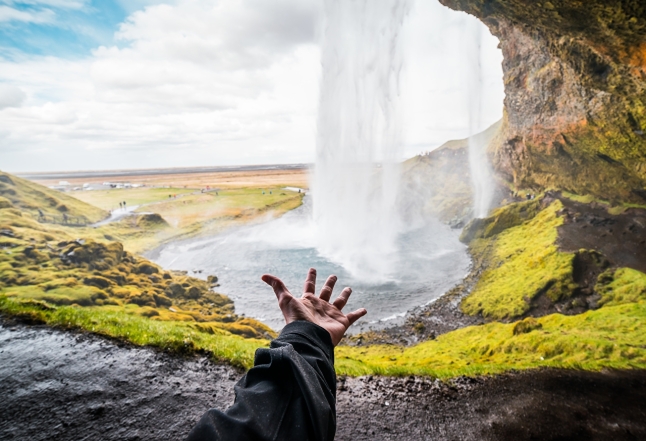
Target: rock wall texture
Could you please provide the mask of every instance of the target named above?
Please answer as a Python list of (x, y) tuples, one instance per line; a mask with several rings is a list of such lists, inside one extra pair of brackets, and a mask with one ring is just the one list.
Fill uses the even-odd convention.
[(646, 3), (642, 0), (439, 0), (447, 7), (468, 12), (483, 21), (500, 40), (504, 58), (503, 66), (506, 97), (502, 141), (491, 148), (492, 161), (500, 176), (518, 188), (544, 189), (554, 187), (581, 194), (589, 194), (615, 202), (646, 203)]

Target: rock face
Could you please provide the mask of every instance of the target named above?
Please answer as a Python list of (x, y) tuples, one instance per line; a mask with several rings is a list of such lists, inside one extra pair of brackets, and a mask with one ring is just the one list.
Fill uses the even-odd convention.
[(439, 0), (446, 6), (472, 14), (482, 20), (500, 40), (504, 57), (505, 111), (502, 141), (491, 146), (490, 153), (497, 172), (518, 188), (542, 189), (556, 187), (580, 194), (589, 194), (615, 202), (646, 203), (646, 3), (639, 0), (591, 0), (587, 1), (561, 0), (544, 1), (526, 0)]

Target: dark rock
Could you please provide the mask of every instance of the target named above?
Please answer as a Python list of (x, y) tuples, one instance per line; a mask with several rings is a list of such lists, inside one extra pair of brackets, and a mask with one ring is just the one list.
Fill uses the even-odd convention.
[(184, 287), (180, 284), (176, 283), (171, 283), (166, 289), (165, 291), (168, 296), (172, 298), (176, 297), (180, 297), (184, 295), (186, 291)]
[(16, 237), (15, 234), (12, 229), (8, 228), (2, 228), (4, 229), (0, 229), (0, 236), (11, 237), (9, 238), (14, 238)]

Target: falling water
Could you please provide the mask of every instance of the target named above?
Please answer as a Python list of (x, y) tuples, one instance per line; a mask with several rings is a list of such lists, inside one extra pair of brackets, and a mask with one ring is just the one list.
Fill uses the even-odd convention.
[(481, 52), (482, 30), (478, 22), (474, 20), (468, 20), (465, 27), (465, 53), (468, 67), (466, 71), (467, 93), (469, 116), (469, 162), (473, 187), (473, 200), (474, 216), (479, 218), (486, 217), (494, 196), (494, 186), (493, 175), (487, 155), (488, 138), (484, 136), (477, 136), (483, 129), (482, 123), (483, 119), (482, 110), (482, 77)]
[(325, 0), (326, 23), (322, 47), (322, 74), (318, 122), (316, 164), (313, 179), (314, 218), (317, 229), (317, 248), (322, 255), (344, 267), (356, 278), (378, 282), (389, 279), (392, 268), (392, 257), (396, 250), (396, 240), (402, 226), (395, 207), (399, 181), (402, 152), (397, 108), (399, 97), (399, 78), (403, 63), (400, 45), (400, 33), (404, 19), (409, 9), (409, 0)]

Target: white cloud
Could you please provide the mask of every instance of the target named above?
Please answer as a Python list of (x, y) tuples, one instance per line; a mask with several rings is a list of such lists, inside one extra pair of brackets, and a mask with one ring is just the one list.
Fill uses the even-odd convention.
[[(22, 106), (0, 109), (0, 165), (9, 171), (151, 167), (220, 164), (308, 162), (313, 160), (320, 71), (320, 55), (316, 35), (322, 12), (318, 0), (179, 0), (148, 6), (131, 14), (117, 32), (119, 46), (99, 47), (87, 59), (69, 60), (52, 57), (14, 57), (12, 61), (0, 59), (0, 80), (24, 91)], [(413, 11), (405, 42), (408, 67), (403, 79), (406, 140), (411, 154), (464, 134), (469, 122), (465, 120), (464, 87), (456, 73), (465, 65), (454, 57), (459, 47), (450, 43), (458, 37), (463, 16), (426, 0)], [(491, 108), (501, 113), (503, 97), (494, 90)], [(431, 26), (443, 26), (439, 35)], [(494, 84), (502, 83), (501, 72)], [(493, 66), (498, 63), (494, 49)], [(486, 44), (495, 48), (493, 39)]]
[(9, 22), (14, 21), (36, 23), (46, 23), (54, 21), (55, 16), (54, 12), (47, 9), (35, 11), (26, 11), (20, 10), (6, 6), (0, 5), (0, 22)]
[(26, 99), (26, 95), (21, 89), (17, 87), (12, 85), (8, 85), (0, 84), (0, 109), (12, 107), (20, 107)]

